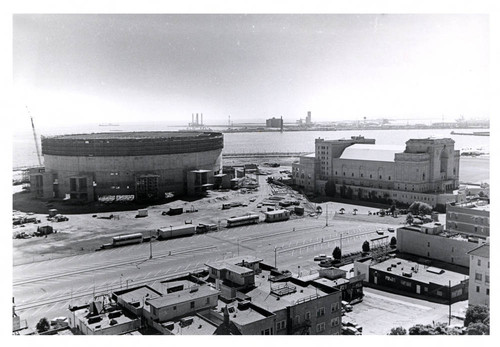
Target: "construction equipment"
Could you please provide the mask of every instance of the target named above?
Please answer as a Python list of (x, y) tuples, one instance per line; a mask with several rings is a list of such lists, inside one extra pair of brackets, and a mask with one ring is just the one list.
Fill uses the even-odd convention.
[(27, 106), (26, 107), (26, 108), (31, 120), (31, 122), (33, 133), (36, 149), (39, 166), (42, 166), (42, 164), (40, 150), (38, 142), (35, 128), (33, 119)]

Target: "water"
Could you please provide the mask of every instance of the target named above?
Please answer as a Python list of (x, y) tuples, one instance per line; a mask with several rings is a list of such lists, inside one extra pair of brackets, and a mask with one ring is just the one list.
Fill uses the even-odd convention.
[[(287, 153), (294, 152), (314, 152), (314, 142), (316, 138), (333, 139), (348, 138), (359, 135), (376, 139), (376, 143), (382, 145), (396, 145), (403, 146), (409, 138), (424, 138), (432, 136), (439, 138), (445, 137), (455, 139), (455, 149), (470, 148), (483, 148), (488, 154), (490, 150), (489, 136), (476, 136), (454, 135), (450, 134), (451, 129), (405, 130), (379, 130), (321, 131), (279, 132), (224, 133), (224, 146), (223, 153), (236, 153), (281, 152)], [(125, 123), (118, 126), (100, 126), (96, 124), (80, 125), (76, 127), (66, 127), (41, 129), (39, 133), (45, 136), (74, 133), (109, 132), (113, 130), (130, 131), (142, 131), (181, 130), (185, 127), (174, 127), (159, 123)], [(37, 165), (37, 157), (31, 128), (17, 134), (13, 137), (13, 167), (20, 167)], [(457, 132), (472, 132), (472, 129), (452, 129)], [(481, 162), (489, 170), (489, 160)]]

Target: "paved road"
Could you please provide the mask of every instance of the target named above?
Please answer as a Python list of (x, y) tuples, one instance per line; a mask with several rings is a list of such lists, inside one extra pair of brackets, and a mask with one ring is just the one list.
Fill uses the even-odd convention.
[(13, 292), (17, 306), (16, 311), (33, 327), (42, 316), (49, 318), (68, 315), (67, 308), (70, 302), (88, 300), (95, 294), (144, 283), (149, 283), (202, 268), (206, 262), (247, 254), (260, 257), (269, 264), (274, 264), (275, 253), (278, 267), (296, 272), (299, 265), (303, 274), (317, 270), (318, 266), (313, 260), (314, 255), (321, 253), (330, 254), (335, 246), (340, 244), (341, 233), (343, 253), (360, 250), (363, 241), (379, 236), (374, 232), (379, 226), (387, 229), (387, 224), (329, 220), (329, 226), (325, 228), (325, 220), (308, 218), (271, 224), (262, 223), (258, 225), (244, 226), (180, 239), (152, 242), (153, 258), (149, 260), (150, 244), (143, 244), (123, 247), (110, 250), (28, 264), (18, 265), (13, 268)]

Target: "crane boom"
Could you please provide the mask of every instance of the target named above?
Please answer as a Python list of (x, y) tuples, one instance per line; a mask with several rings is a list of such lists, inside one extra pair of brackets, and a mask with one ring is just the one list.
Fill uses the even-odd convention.
[(27, 106), (26, 107), (27, 111), (30, 116), (33, 133), (36, 149), (39, 166), (42, 166), (39, 144), (38, 145), (37, 137), (36, 133), (33, 119), (31, 115)]

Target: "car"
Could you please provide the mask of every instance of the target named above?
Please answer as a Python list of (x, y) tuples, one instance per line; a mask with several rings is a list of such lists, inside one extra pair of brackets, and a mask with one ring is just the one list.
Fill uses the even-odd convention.
[(320, 261), (328, 259), (326, 258), (328, 257), (324, 254), (321, 254), (319, 255), (315, 257), (314, 256), (314, 261)]
[(263, 205), (259, 203), (258, 205), (257, 203), (257, 208), (261, 208), (262, 206)]
[(342, 327), (342, 335), (361, 335), (361, 334), (356, 328), (352, 327), (344, 327), (346, 326)]
[(395, 229), (390, 227), (391, 228), (386, 229), (390, 232), (394, 232), (395, 230)]
[(347, 302), (345, 301), (341, 301), (343, 309), (347, 312), (351, 312), (353, 309), (351, 305)]
[(381, 229), (377, 229), (376, 232), (378, 235), (384, 235), (384, 231)]
[(317, 264), (321, 267), (332, 267), (334, 263), (332, 259), (326, 259), (319, 262), (321, 263)]

